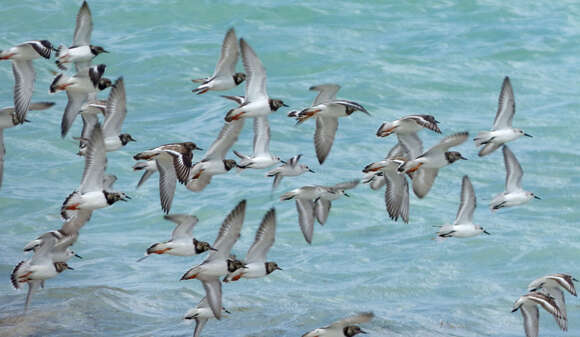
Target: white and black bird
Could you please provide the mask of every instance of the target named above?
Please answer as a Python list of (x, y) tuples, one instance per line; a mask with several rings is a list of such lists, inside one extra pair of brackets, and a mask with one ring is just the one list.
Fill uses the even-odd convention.
[(105, 115), (102, 128), (105, 141), (106, 152), (115, 151), (126, 145), (129, 141), (136, 141), (129, 133), (121, 133), (122, 126), (127, 114), (126, 103), (126, 94), (123, 77), (119, 77), (112, 86), (108, 98), (106, 102)]
[[(566, 303), (563, 290), (564, 289), (572, 295), (577, 297), (577, 293), (575, 288), (574, 281), (579, 281), (569, 274), (557, 273), (555, 274), (546, 275), (531, 282), (528, 286), (528, 291), (533, 292), (540, 292), (552, 297), (556, 303), (561, 312), (563, 317), (567, 317)], [(557, 322), (563, 330), (567, 331), (567, 319), (561, 319)]]
[[(206, 295), (199, 303), (196, 307), (191, 309), (185, 314), (184, 319), (187, 320), (195, 320), (196, 326), (194, 332), (193, 337), (200, 337), (202, 331), (205, 325), (209, 319), (215, 318), (214, 314), (210, 307)], [(224, 308), (221, 308), (227, 313), (231, 313)]]
[(225, 122), (218, 136), (204, 155), (201, 161), (194, 164), (185, 182), (186, 186), (190, 191), (199, 192), (203, 190), (210, 183), (213, 176), (227, 173), (233, 168), (237, 167), (237, 163), (232, 159), (225, 159), (226, 155), (233, 145), (237, 140), (246, 120), (242, 119), (230, 122)]
[(0, 50), (0, 60), (11, 60), (13, 73), (15, 82), (14, 89), (14, 97), (15, 121), (19, 124), (23, 124), (26, 118), (26, 113), (29, 109), (34, 87), (35, 75), (35, 71), (32, 62), (32, 60), (42, 57), (49, 60), (53, 48), (52, 44), (46, 40), (34, 40), (25, 42), (5, 50)]
[(502, 145), (508, 142), (516, 139), (522, 136), (533, 137), (529, 134), (520, 129), (512, 127), (512, 122), (515, 112), (515, 101), (513, 89), (509, 77), (505, 76), (499, 97), (498, 109), (494, 121), (492, 131), (481, 131), (474, 139), (476, 146), (485, 145), (479, 152), (479, 156), (484, 156), (493, 152)]
[(512, 312), (520, 310), (522, 314), (524, 322), (524, 329), (527, 337), (537, 337), (539, 329), (539, 315), (538, 304), (545, 310), (552, 315), (562, 330), (567, 330), (563, 327), (567, 326), (567, 318), (563, 315), (554, 298), (549, 295), (537, 292), (532, 292), (518, 298), (513, 306)]
[(109, 53), (103, 47), (94, 45), (91, 44), (91, 37), (93, 28), (92, 15), (87, 2), (83, 0), (83, 3), (77, 14), (76, 23), (73, 39), (73, 45), (67, 48), (66, 46), (62, 45), (59, 46), (56, 51), (56, 65), (62, 70), (67, 70), (65, 63), (74, 63), (77, 71), (89, 67), (92, 59), (102, 53)]
[(265, 277), (276, 270), (282, 270), (274, 261), (266, 261), (266, 257), (268, 252), (275, 242), (276, 226), (276, 213), (274, 208), (271, 208), (265, 215), (256, 233), (254, 241), (247, 253), (244, 262), (245, 266), (239, 268), (230, 273), (224, 278), (224, 282), (236, 281), (242, 278), (247, 278), (249, 279)]
[(192, 90), (199, 95), (211, 90), (218, 91), (228, 90), (234, 88), (240, 84), (246, 79), (246, 75), (243, 73), (235, 72), (236, 65), (239, 57), (239, 51), (238, 42), (234, 28), (230, 28), (227, 32), (224, 38), (219, 59), (212, 76), (205, 78), (191, 80), (195, 83), (202, 83), (195, 89)]
[(454, 223), (442, 226), (437, 234), (438, 237), (443, 238), (455, 237), (459, 238), (463, 238), (476, 236), (482, 233), (490, 235), (485, 229), (478, 225), (473, 224), (473, 217), (476, 206), (476, 197), (473, 186), (468, 176), (466, 174), (462, 179), (462, 184), (460, 198), (460, 204)]
[(309, 166), (297, 163), (303, 155), (299, 154), (282, 163), (282, 165), (267, 172), (267, 177), (274, 177), (272, 189), (278, 187), (283, 177), (292, 177), (301, 175), (306, 172), (315, 173)]
[(355, 188), (361, 180), (354, 180), (331, 186), (323, 186), (319, 185), (309, 186), (304, 186), (286, 193), (281, 196), (280, 201), (295, 199), (298, 215), (299, 224), (307, 243), (311, 244), (313, 236), (314, 224), (315, 218), (322, 226), (326, 222), (331, 206), (331, 201), (335, 200), (342, 196), (349, 196), (344, 190)]
[(246, 201), (242, 200), (228, 215), (222, 224), (217, 238), (212, 246), (217, 250), (210, 252), (208, 258), (198, 265), (190, 269), (182, 276), (181, 280), (197, 279), (201, 281), (205, 290), (209, 305), (214, 315), (218, 320), (222, 317), (221, 313), (222, 307), (222, 285), (219, 277), (224, 276), (240, 267), (241, 262), (230, 258), (230, 252), (233, 246), (240, 236), (241, 229), (244, 221), (246, 206)]
[(438, 173), (439, 169), (451, 164), (461, 159), (466, 160), (459, 152), (453, 151), (447, 151), (452, 147), (462, 144), (468, 138), (468, 132), (459, 132), (446, 137), (426, 152), (411, 160), (405, 162), (397, 169), (401, 173), (413, 173), (413, 190), (417, 197), (421, 198), (425, 197), (431, 188)]
[(28, 260), (21, 261), (16, 265), (11, 274), (11, 281), (13, 286), (17, 289), (24, 283), (28, 284), (28, 290), (26, 298), (24, 311), (27, 311), (33, 291), (41, 285), (43, 281), (54, 277), (66, 269), (72, 269), (64, 262), (54, 262), (52, 256), (52, 251), (57, 241), (56, 237), (52, 236), (46, 236), (36, 249), (34, 255)]
[(281, 161), (279, 157), (270, 153), (270, 128), (268, 118), (267, 116), (259, 116), (254, 118), (254, 129), (253, 152), (252, 156), (244, 155), (237, 151), (233, 151), (240, 159), (238, 166), (241, 169), (253, 168), (254, 169), (262, 169), (270, 167), (280, 162)]
[(335, 322), (328, 326), (316, 329), (309, 332), (301, 336), (304, 337), (352, 337), (360, 333), (366, 334), (367, 332), (361, 329), (358, 324), (366, 323), (370, 321), (375, 315), (371, 312), (365, 312), (352, 316), (351, 316)]
[(523, 176), (523, 171), (519, 162), (511, 150), (505, 144), (502, 149), (504, 158), (504, 162), (506, 170), (506, 174), (505, 191), (495, 196), (490, 203), (490, 209), (494, 211), (502, 208), (515, 206), (523, 204), (534, 198), (537, 199), (542, 199), (531, 192), (524, 190), (521, 185), (521, 181)]
[(106, 154), (104, 140), (100, 125), (96, 125), (88, 143), (85, 158), (85, 166), (81, 182), (80, 187), (68, 196), (63, 203), (61, 210), (61, 214), (65, 219), (69, 219), (79, 210), (93, 210), (103, 208), (111, 205), (120, 200), (123, 201), (130, 199), (125, 193), (112, 191), (109, 188), (109, 184), (105, 184)]
[(229, 122), (243, 118), (262, 116), (266, 116), (283, 106), (287, 106), (282, 100), (276, 99), (271, 99), (268, 95), (266, 89), (266, 71), (262, 63), (254, 51), (243, 38), (240, 41), (240, 47), (242, 56), (242, 60), (246, 75), (246, 86), (245, 90), (244, 101), (242, 105), (236, 108), (229, 110), (225, 117), (225, 121)]
[[(8, 107), (0, 109), (0, 186), (1, 188), (3, 177), (3, 172), (6, 150), (5, 152), (4, 138), (3, 134), (5, 129), (12, 128), (20, 123), (16, 115), (16, 111), (15, 107)], [(28, 110), (43, 110), (47, 109), (51, 107), (56, 103), (53, 102), (37, 102), (33, 103), (30, 103)]]
[(139, 259), (138, 262), (153, 254), (167, 254), (177, 256), (191, 256), (201, 254), (210, 250), (215, 250), (206, 242), (198, 240), (194, 237), (192, 232), (199, 219), (195, 216), (184, 214), (174, 214), (170, 215), (165, 215), (164, 219), (171, 221), (177, 225), (172, 232), (170, 240), (153, 244), (147, 250), (145, 256)]
[(50, 86), (49, 93), (55, 93), (60, 90), (66, 91), (68, 100), (61, 123), (61, 137), (65, 137), (84, 104), (90, 100), (90, 96), (94, 98), (96, 93), (109, 87), (113, 84), (110, 79), (103, 77), (106, 67), (103, 63), (87, 68), (80, 69), (74, 76), (70, 77), (62, 73), (58, 74), (54, 79)]
[(153, 149), (139, 153), (134, 156), (134, 160), (155, 160), (157, 168), (159, 172), (159, 189), (161, 206), (166, 215), (170, 211), (178, 179), (182, 183), (186, 183), (192, 166), (193, 154), (193, 150), (202, 150), (194, 142), (184, 142), (182, 143), (173, 143), (162, 145)]
[(428, 129), (440, 134), (441, 132), (437, 124), (440, 123), (431, 115), (422, 115), (408, 115), (394, 121), (382, 123), (376, 133), (377, 137), (386, 137), (394, 133), (398, 135), (404, 134), (415, 133), (423, 129)]
[(338, 118), (342, 117), (349, 116), (356, 111), (360, 111), (370, 115), (366, 109), (358, 103), (353, 101), (336, 99), (336, 94), (341, 87), (336, 84), (322, 84), (324, 85), (313, 86), (308, 89), (312, 91), (320, 91), (310, 108), (306, 108), (299, 112), (295, 111), (289, 113), (288, 116), (296, 118), (299, 124), (314, 116), (316, 117), (316, 130), (314, 136), (314, 142), (316, 154), (320, 164), (324, 163), (332, 147), (338, 126)]
[(384, 160), (367, 165), (363, 170), (363, 173), (367, 174), (366, 182), (370, 184), (372, 189), (376, 190), (386, 184), (385, 195), (385, 203), (387, 212), (392, 220), (397, 221), (400, 216), (406, 224), (409, 220), (409, 189), (407, 179), (404, 175), (399, 174), (397, 169), (408, 156), (405, 146), (398, 142), (391, 150)]

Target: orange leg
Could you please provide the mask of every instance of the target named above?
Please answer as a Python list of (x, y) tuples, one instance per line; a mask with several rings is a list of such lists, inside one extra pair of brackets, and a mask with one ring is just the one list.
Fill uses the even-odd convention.
[(190, 280), (191, 279), (195, 279), (197, 276), (197, 274), (192, 275), (194, 276), (187, 277), (184, 279)]
[(0, 60), (5, 60), (9, 59), (15, 55), (15, 53), (12, 53), (5, 56), (1, 57), (0, 56)]
[(154, 254), (159, 254), (159, 255), (163, 254), (168, 251), (172, 249), (173, 248), (166, 248), (159, 250), (151, 252)]
[(76, 204), (72, 204), (65, 207), (66, 210), (79, 210), (80, 203), (74, 203)]
[(406, 173), (411, 173), (417, 171), (423, 164), (424, 163), (419, 163), (417, 166), (406, 171)]
[(204, 170), (205, 169), (201, 169), (193, 178), (194, 179), (199, 179), (199, 178), (203, 172)]
[(386, 130), (382, 131), (381, 131), (380, 135), (381, 137), (385, 137), (391, 134), (392, 132), (395, 128), (396, 127), (393, 127)]
[(197, 95), (200, 95), (205, 93), (210, 90), (208, 89), (210, 88), (206, 88), (197, 92)]
[(243, 277), (244, 273), (242, 273), (232, 278), (232, 281), (237, 281), (241, 279)]

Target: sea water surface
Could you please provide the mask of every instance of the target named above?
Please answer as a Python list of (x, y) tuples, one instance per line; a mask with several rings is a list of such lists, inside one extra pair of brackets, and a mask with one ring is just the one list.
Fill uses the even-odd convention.
[[(277, 212), (277, 237), (268, 257), (285, 269), (258, 280), (245, 280), (224, 286), (223, 301), (231, 316), (207, 323), (202, 336), (296, 336), (359, 311), (374, 311), (376, 318), (362, 327), (372, 336), (524, 336), (521, 313), (510, 313), (513, 304), (534, 278), (561, 271), (579, 277), (580, 235), (578, 206), (580, 199), (579, 99), (580, 5), (573, 1), (322, 1), (93, 1), (89, 2), (94, 22), (93, 43), (109, 50), (94, 61), (107, 64), (106, 77), (125, 79), (129, 111), (123, 128), (138, 141), (108, 155), (108, 172), (119, 176), (115, 187), (133, 198), (95, 212), (73, 248), (84, 258), (69, 261), (74, 269), (46, 282), (46, 288), (34, 294), (28, 316), (21, 317), (26, 290), (13, 290), (8, 276), (19, 261), (28, 257), (21, 248), (40, 234), (60, 227), (59, 206), (79, 184), (84, 164), (71, 137), (80, 134), (80, 118), (65, 139), (60, 138), (60, 120), (66, 104), (66, 94), (48, 95), (54, 61), (35, 60), (37, 76), (33, 99), (57, 102), (51, 110), (28, 113), (30, 123), (5, 131), (6, 154), (3, 186), (0, 191), (0, 336), (189, 336), (194, 327), (183, 323), (182, 316), (205, 295), (200, 281), (178, 281), (183, 273), (206, 257), (155, 256), (136, 264), (149, 244), (168, 239), (173, 226), (161, 216), (156, 175), (138, 191), (134, 189), (140, 175), (132, 171), (133, 154), (165, 143), (191, 140), (207, 150), (223, 125), (223, 116), (234, 105), (213, 92), (196, 97), (190, 80), (212, 74), (225, 32), (231, 27), (253, 47), (268, 70), (268, 93), (296, 109), (309, 106), (316, 95), (307, 88), (320, 83), (337, 83), (343, 86), (337, 97), (357, 101), (368, 109), (370, 117), (358, 112), (341, 120), (334, 146), (324, 166), (317, 165), (313, 144), (314, 120), (296, 127), (284, 108), (270, 115), (272, 152), (284, 159), (299, 153), (317, 173), (285, 179), (274, 194), (264, 170), (218, 175), (202, 193), (193, 193), (178, 185), (171, 212), (195, 214), (200, 220), (194, 231), (198, 238), (212, 243), (225, 216), (242, 198), (248, 201), (244, 227), (233, 252), (243, 258), (263, 215), (273, 206)], [(306, 244), (300, 231), (294, 202), (278, 202), (280, 193), (308, 184), (333, 184), (360, 177), (363, 166), (384, 157), (397, 138), (377, 138), (374, 134), (381, 123), (409, 114), (434, 114), (444, 135), (469, 130), (470, 140), (456, 149), (469, 159), (442, 169), (429, 195), (421, 201), (412, 195), (410, 223), (393, 222), (386, 215), (383, 193), (361, 185), (334, 203), (326, 226), (316, 225), (313, 245)], [(525, 171), (523, 186), (543, 198), (521, 206), (492, 213), (487, 203), (504, 188), (505, 172), (501, 150), (481, 159), (471, 139), (478, 131), (491, 128), (504, 75), (511, 78), (516, 100), (514, 125), (533, 135), (509, 144)], [(30, 39), (48, 39), (57, 45), (71, 43), (79, 1), (51, 0), (47, 1), (4, 1), (0, 7), (0, 50)], [(469, 239), (432, 240), (438, 226), (455, 220), (462, 176), (468, 174), (479, 198), (474, 220), (492, 234)], [(9, 62), (0, 62), (0, 106), (13, 105), (13, 77)], [(570, 337), (580, 336), (580, 301), (566, 293)], [(564, 336), (551, 316), (540, 309), (540, 335)], [(251, 154), (253, 133), (249, 121), (233, 149)], [(424, 130), (420, 135), (427, 149), (443, 137)], [(243, 95), (243, 86), (226, 93)]]

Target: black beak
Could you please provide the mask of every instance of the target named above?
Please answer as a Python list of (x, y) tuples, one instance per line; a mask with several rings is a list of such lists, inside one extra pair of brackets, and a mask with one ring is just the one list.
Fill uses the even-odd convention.
[(129, 140), (135, 142), (136, 142), (136, 138), (135, 140), (132, 136), (129, 136)]
[(540, 196), (534, 195), (535, 200), (536, 199), (541, 200), (543, 199), (539, 197)]
[(79, 255), (75, 253), (74, 256), (80, 259), (82, 259), (82, 256)]
[(283, 270), (283, 269), (277, 266), (276, 269), (277, 270)]
[(287, 164), (287, 162), (283, 160), (281, 160), (279, 161), (283, 164)]
[(196, 147), (196, 150), (200, 150), (203, 151), (203, 149), (199, 147)]
[(524, 133), (524, 137), (525, 136), (532, 138), (533, 138), (533, 136), (527, 133)]
[(360, 328), (360, 333), (367, 334), (369, 333), (365, 331), (361, 329)]
[(218, 250), (212, 247), (209, 247), (209, 250), (214, 251), (218, 251)]
[(309, 168), (308, 171), (312, 173), (315, 173), (315, 171), (313, 171), (313, 170)]
[(230, 314), (232, 313), (225, 308), (222, 308), (222, 310), (228, 314)]
[(460, 159), (464, 160), (468, 160), (468, 159), (462, 156), (460, 156)]
[(75, 269), (71, 267), (67, 265), (66, 264), (66, 269), (73, 270)]
[(483, 230), (483, 233), (488, 235), (492, 235), (490, 233), (485, 230)]
[(534, 288), (529, 290), (530, 292), (534, 292), (538, 290), (538, 288)]
[(349, 197), (351, 196), (345, 192), (344, 191), (344, 196)]
[(290, 107), (284, 103), (282, 103), (282, 106), (286, 107)]
[(516, 309), (512, 309), (511, 313), (512, 311), (512, 313), (518, 310), (518, 308), (514, 308)]

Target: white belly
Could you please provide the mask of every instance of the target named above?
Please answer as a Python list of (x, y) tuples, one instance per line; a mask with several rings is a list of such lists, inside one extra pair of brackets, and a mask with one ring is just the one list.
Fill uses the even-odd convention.
[(108, 204), (104, 194), (102, 191), (95, 191), (86, 193), (81, 196), (82, 199), (80, 203), (79, 208), (87, 210), (94, 210), (106, 207), (108, 206)]
[(233, 79), (233, 75), (229, 76), (227, 76), (215, 78), (214, 80), (210, 82), (210, 90), (215, 90), (219, 91), (232, 89), (232, 88), (236, 87), (236, 85)]
[(501, 144), (514, 140), (522, 136), (522, 134), (518, 132), (517, 132), (513, 129), (501, 129), (503, 130), (498, 130), (490, 132), (491, 141), (492, 143)]
[(227, 275), (228, 272), (227, 267), (227, 262), (224, 260), (217, 260), (210, 263), (202, 264), (201, 266), (201, 270), (196, 277), (201, 280), (205, 280), (206, 279), (211, 280)]
[(115, 151), (121, 148), (123, 145), (119, 137), (115, 136), (111, 137), (107, 137), (105, 140), (105, 147), (107, 152), (110, 152)]
[(246, 269), (243, 274), (243, 277), (248, 279), (255, 278), (260, 278), (266, 276), (266, 274), (265, 263), (261, 262), (259, 263), (254, 263), (248, 264)]

